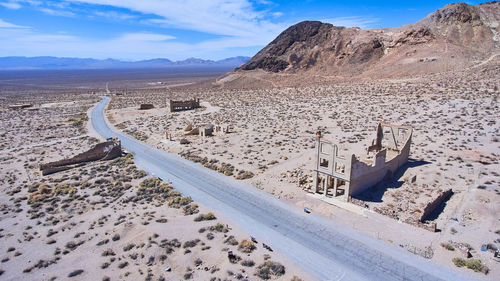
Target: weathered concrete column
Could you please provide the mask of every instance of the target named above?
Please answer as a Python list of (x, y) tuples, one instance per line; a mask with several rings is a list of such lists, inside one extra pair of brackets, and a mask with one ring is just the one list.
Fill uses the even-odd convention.
[(313, 192), (316, 193), (317, 193), (318, 189), (318, 181), (319, 171), (318, 173), (316, 170), (315, 175), (313, 178)]
[(334, 195), (332, 196), (337, 197), (337, 191), (338, 183), (337, 178), (334, 178), (334, 193), (333, 193)]
[(330, 176), (326, 176), (324, 183), (324, 189), (323, 196), (326, 197), (327, 193), (328, 185), (330, 178)]

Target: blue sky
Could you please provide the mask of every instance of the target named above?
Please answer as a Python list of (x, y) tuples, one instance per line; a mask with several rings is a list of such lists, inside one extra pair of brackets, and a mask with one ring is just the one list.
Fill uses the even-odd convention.
[[(73, 0), (51, 1), (27, 0), (0, 0), (0, 56), (49, 56), (133, 60), (156, 58), (166, 58), (177, 60), (193, 57), (208, 59), (221, 59), (238, 55), (252, 56), (290, 25), (305, 20), (318, 20), (348, 27), (375, 28), (393, 27), (415, 22), (451, 2), (441, 1), (332, 1), (310, 0), (303, 1), (243, 0)], [(482, 1), (468, 1), (469, 4), (477, 4)]]

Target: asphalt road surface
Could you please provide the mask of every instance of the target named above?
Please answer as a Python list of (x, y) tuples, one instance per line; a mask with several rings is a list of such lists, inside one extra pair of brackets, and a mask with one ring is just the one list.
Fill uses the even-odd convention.
[(369, 237), (337, 224), (331, 220), (315, 214), (306, 214), (299, 208), (283, 202), (269, 194), (254, 187), (228, 177), (172, 154), (157, 149), (109, 127), (102, 112), (110, 99), (105, 97), (92, 111), (92, 125), (98, 133), (105, 137), (118, 137), (123, 147), (133, 154), (136, 164), (150, 173), (172, 183), (179, 192), (223, 215), (239, 227), (277, 251), (293, 260), (305, 270), (321, 280), (472, 280), (471, 275), (465, 276), (435, 264), (421, 257), (412, 254), (389, 243)]

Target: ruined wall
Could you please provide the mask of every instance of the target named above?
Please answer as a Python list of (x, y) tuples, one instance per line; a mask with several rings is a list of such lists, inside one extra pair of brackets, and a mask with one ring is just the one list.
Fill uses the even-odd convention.
[(452, 189), (448, 189), (442, 193), (435, 199), (429, 203), (427, 205), (422, 212), (419, 220), (420, 222), (424, 222), (431, 213), (445, 201), (449, 199), (453, 194), (453, 193)]
[(382, 150), (376, 153), (374, 157), (374, 163), (370, 165), (356, 159), (352, 161), (351, 176), (351, 181), (349, 191), (349, 197), (358, 194), (375, 185), (384, 179), (389, 172), (393, 174), (403, 165), (408, 161), (410, 151), (411, 139), (411, 135), (403, 148), (402, 148), (400, 153), (392, 159), (386, 162), (387, 150)]
[(153, 109), (154, 107), (154, 105), (152, 104), (141, 104), (139, 110), (144, 110)]
[(180, 111), (184, 110), (188, 110), (198, 108), (200, 107), (200, 104), (199, 99), (195, 98), (194, 99), (185, 101), (179, 101), (169, 100), (169, 108), (170, 112)]
[(77, 165), (82, 163), (100, 160), (109, 160), (120, 156), (122, 152), (120, 143), (113, 141), (107, 141), (96, 145), (91, 149), (83, 153), (77, 155), (71, 158), (52, 162), (40, 165), (40, 170), (42, 171), (42, 175), (46, 175), (71, 168)]

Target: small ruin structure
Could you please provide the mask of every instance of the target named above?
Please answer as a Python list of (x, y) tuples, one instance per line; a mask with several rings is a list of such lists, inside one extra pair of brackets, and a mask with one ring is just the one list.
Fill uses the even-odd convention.
[(154, 107), (154, 105), (152, 104), (140, 104), (139, 110), (146, 110), (153, 109)]
[(194, 99), (183, 101), (179, 101), (169, 100), (168, 103), (169, 112), (175, 112), (179, 111), (190, 110), (198, 108), (200, 108), (200, 102), (199, 98), (192, 98)]
[(33, 104), (10, 104), (12, 105), (8, 105), (8, 109), (13, 110), (17, 110), (27, 108), (33, 107)]
[(200, 127), (199, 130), (199, 136), (205, 137), (208, 136), (212, 136), (214, 131), (214, 125), (210, 124), (205, 124), (205, 125)]
[(65, 159), (40, 165), (40, 170), (42, 171), (42, 175), (47, 175), (66, 170), (82, 165), (87, 162), (97, 161), (102, 160), (110, 160), (115, 158), (121, 156), (122, 152), (120, 139), (114, 138), (112, 140), (100, 143), (96, 145), (91, 149), (85, 152), (68, 159)]
[(230, 133), (230, 126), (228, 125), (215, 124), (214, 127), (214, 132), (217, 133), (225, 134)]
[(317, 144), (317, 152), (316, 163), (313, 176), (313, 180), (312, 193), (321, 194), (325, 197), (338, 198), (345, 201), (349, 201), (352, 196), (360, 193), (382, 181), (382, 180), (392, 178), (393, 174), (403, 165), (408, 161), (412, 136), (412, 127), (384, 123), (380, 122), (377, 127), (376, 138), (368, 148), (366, 157), (361, 158), (353, 154), (348, 157), (341, 157), (338, 152), (338, 146), (321, 137), (321, 131), (316, 134)]

